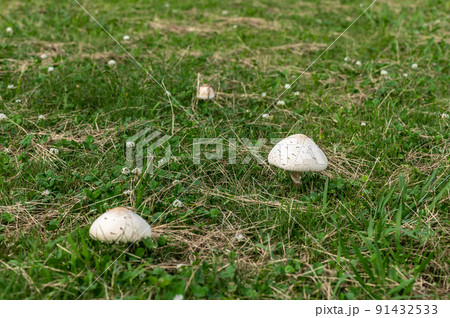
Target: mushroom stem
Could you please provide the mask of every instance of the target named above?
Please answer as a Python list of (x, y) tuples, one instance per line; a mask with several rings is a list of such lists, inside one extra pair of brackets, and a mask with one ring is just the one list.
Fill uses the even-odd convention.
[(302, 173), (303, 172), (291, 172), (291, 178), (293, 182), (297, 184), (301, 183)]

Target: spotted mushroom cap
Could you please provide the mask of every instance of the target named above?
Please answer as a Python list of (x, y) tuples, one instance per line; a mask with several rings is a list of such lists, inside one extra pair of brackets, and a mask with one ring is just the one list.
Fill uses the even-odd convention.
[(106, 212), (96, 219), (90, 228), (89, 233), (92, 238), (97, 239), (103, 242), (118, 243), (134, 242), (151, 236), (151, 227), (144, 219), (134, 212), (122, 207), (117, 207)]
[(297, 134), (288, 137), (280, 141), (273, 147), (268, 156), (269, 163), (279, 168), (289, 171), (299, 172), (314, 171), (321, 171), (326, 169), (328, 165), (328, 160), (323, 152), (315, 143), (312, 139), (302, 134)]

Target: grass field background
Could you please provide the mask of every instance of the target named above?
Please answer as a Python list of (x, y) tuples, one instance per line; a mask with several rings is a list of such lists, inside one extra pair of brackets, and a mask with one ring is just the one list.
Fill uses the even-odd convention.
[[(173, 299), (177, 294), (189, 299), (446, 299), (449, 288), (449, 118), (449, 1), (377, 1), (311, 68), (305, 70), (372, 2), (366, 1), (203, 1), (83, 1), (79, 1), (173, 96), (169, 97), (74, 1), (1, 1), (0, 6), (0, 112), (7, 116), (0, 123), (0, 299)], [(330, 165), (323, 173), (307, 174), (296, 187), (287, 173), (263, 163), (229, 164), (228, 158), (209, 160), (202, 155), (200, 164), (193, 164), (192, 153), (194, 138), (223, 138), (225, 149), (229, 138), (236, 138), (238, 163), (250, 154), (242, 139), (281, 138), (300, 132), (314, 139), (327, 155)], [(97, 216), (114, 206), (130, 206), (153, 225), (153, 238), (130, 246), (102, 244), (89, 238), (89, 226)], [(151, 175), (124, 175), (126, 139), (149, 126), (167, 134), (175, 159)], [(199, 102), (195, 97), (198, 74), (219, 92), (216, 101)], [(285, 105), (273, 104), (278, 96), (303, 72), (297, 82), (281, 98)], [(260, 149), (265, 158), (272, 147), (267, 143)], [(184, 204), (181, 208), (172, 205), (176, 198)], [(114, 68), (107, 65), (112, 58), (118, 63)]]

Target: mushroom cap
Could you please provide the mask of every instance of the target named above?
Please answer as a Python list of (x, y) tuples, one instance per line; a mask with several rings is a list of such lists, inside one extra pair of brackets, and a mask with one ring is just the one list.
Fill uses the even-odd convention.
[(92, 238), (97, 239), (104, 242), (117, 243), (135, 242), (144, 238), (151, 237), (151, 227), (144, 219), (134, 212), (122, 207), (117, 207), (106, 212), (96, 219), (90, 227), (89, 233)]
[(295, 134), (284, 139), (279, 142), (273, 147), (268, 156), (269, 163), (279, 168), (289, 171), (299, 172), (314, 171), (321, 171), (326, 169), (328, 165), (328, 160), (323, 152), (315, 143), (312, 139), (302, 134)]
[(212, 86), (207, 84), (204, 84), (197, 88), (197, 98), (200, 99), (204, 100), (213, 99), (215, 98), (215, 92)]

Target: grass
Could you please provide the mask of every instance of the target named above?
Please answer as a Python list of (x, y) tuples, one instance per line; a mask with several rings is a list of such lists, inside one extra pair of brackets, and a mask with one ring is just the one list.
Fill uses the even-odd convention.
[[(1, 1), (0, 6), (0, 111), (9, 118), (0, 121), (0, 299), (173, 299), (177, 294), (192, 299), (446, 299), (449, 288), (449, 120), (442, 114), (449, 113), (448, 20), (448, 1), (377, 1), (281, 98), (286, 105), (272, 105), (287, 83), (292, 83), (361, 12), (360, 1), (265, 1), (167, 1), (168, 6), (158, 1), (84, 1), (86, 8), (177, 100), (170, 98), (74, 1)], [(254, 143), (260, 138), (281, 138), (300, 132), (312, 137), (327, 155), (331, 166), (322, 173), (306, 175), (299, 186), (294, 186), (287, 173), (252, 159), (248, 165), (241, 162), (250, 154), (244, 138)], [(115, 206), (130, 206), (153, 225), (153, 238), (130, 246), (102, 244), (89, 238), (89, 226), (98, 215)], [(168, 140), (176, 159), (149, 176), (123, 175), (126, 139), (148, 126), (172, 137)], [(202, 155), (198, 165), (191, 158), (195, 138), (224, 138), (225, 158), (211, 160)], [(220, 93), (215, 101), (201, 102), (194, 97), (198, 74)], [(237, 165), (229, 164), (229, 140), (235, 138)], [(265, 158), (272, 146), (265, 142), (260, 151)], [(171, 205), (175, 198), (183, 202), (183, 208)], [(117, 67), (107, 67), (110, 59), (117, 60)], [(13, 35), (6, 34), (6, 27), (13, 27)], [(265, 111), (271, 118), (260, 118)], [(49, 65), (56, 69), (47, 74)], [(127, 33), (129, 41), (120, 40)], [(38, 58), (44, 52), (48, 59)]]

